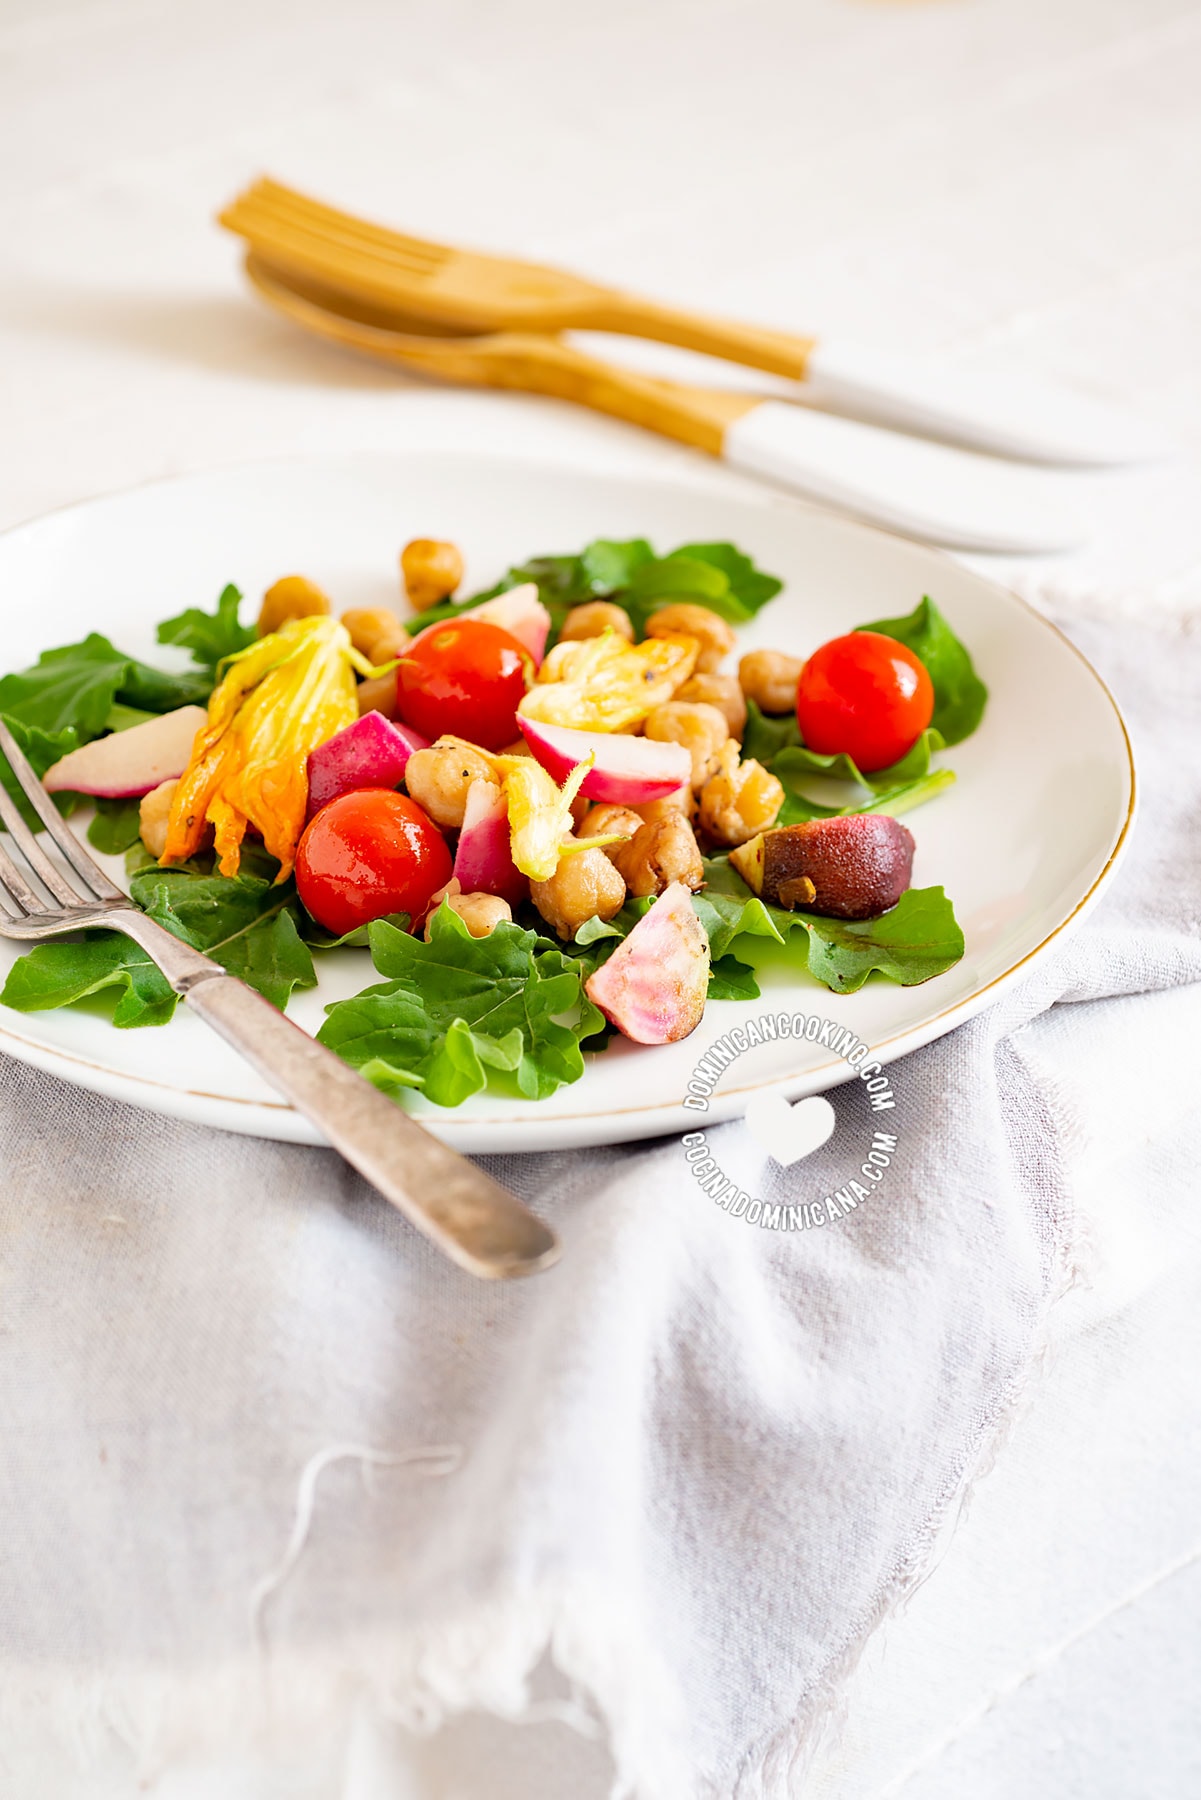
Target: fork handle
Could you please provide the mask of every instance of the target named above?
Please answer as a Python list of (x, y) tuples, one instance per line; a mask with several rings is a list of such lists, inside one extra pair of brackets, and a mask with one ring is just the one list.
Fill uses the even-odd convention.
[(642, 337), (692, 350), (798, 381), (805, 380), (816, 339), (666, 307), (639, 297), (614, 291), (572, 310), (571, 327)]
[(551, 1230), (528, 1209), (469, 1160), (441, 1143), (349, 1066), (291, 1022), (259, 994), (237, 979), (224, 974), (199, 980), (185, 990), (185, 1002), (250, 1062), (260, 1074), (319, 1127), (326, 1138), (382, 1195), (461, 1267), (478, 1276), (496, 1278), (529, 1274), (557, 1260), (558, 1242)]

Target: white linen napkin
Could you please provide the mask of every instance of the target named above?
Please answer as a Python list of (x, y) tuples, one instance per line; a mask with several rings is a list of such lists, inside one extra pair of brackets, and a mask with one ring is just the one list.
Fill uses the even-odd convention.
[[(701, 1191), (678, 1142), (487, 1160), (499, 1177), (550, 1217), (564, 1239), (563, 1263), (547, 1277), (495, 1288), (451, 1270), (330, 1153), (219, 1134), (146, 1115), (0, 1061), (2, 1536), (0, 1577), (0, 1795), (169, 1794), (350, 1796), (532, 1792), (536, 1759), (552, 1744), (546, 1792), (747, 1799), (793, 1793), (816, 1729), (869, 1632), (926, 1571), (965, 1487), (995, 1445), (1039, 1347), (1046, 1309), (1073, 1273), (1073, 1209), (1060, 1154), (1072, 1121), (1022, 1054), (1022, 1026), (1046, 1007), (1201, 980), (1201, 774), (1195, 641), (1167, 626), (1091, 625), (1073, 632), (1117, 691), (1135, 731), (1144, 803), (1127, 867), (1094, 917), (1026, 982), (973, 1022), (891, 1068), (899, 1143), (885, 1187), (842, 1222), (786, 1234), (730, 1216)], [(738, 1123), (708, 1133), (715, 1156), (746, 1190), (772, 1201), (841, 1188), (872, 1119), (859, 1083), (833, 1093), (838, 1129), (802, 1171), (782, 1175)], [(479, 1714), (540, 1725), (482, 1735), (452, 1781), (419, 1734)]]

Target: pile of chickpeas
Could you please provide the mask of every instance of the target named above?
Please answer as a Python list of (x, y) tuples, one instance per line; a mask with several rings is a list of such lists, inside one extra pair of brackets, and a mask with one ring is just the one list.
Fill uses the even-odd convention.
[[(607, 921), (628, 897), (654, 896), (676, 881), (696, 892), (704, 883), (702, 849), (732, 848), (773, 825), (785, 797), (781, 783), (757, 761), (740, 756), (749, 699), (768, 715), (792, 713), (802, 661), (768, 649), (743, 655), (735, 673), (722, 670), (737, 643), (731, 626), (706, 607), (681, 601), (655, 611), (646, 635), (692, 638), (697, 644), (696, 662), (671, 699), (650, 711), (639, 728), (651, 739), (684, 745), (692, 761), (691, 781), (665, 799), (635, 807), (577, 801), (573, 811), (576, 838), (619, 836), (621, 841), (564, 855), (550, 879), (531, 883), (531, 899), (546, 923), (566, 941), (593, 915)], [(471, 783), (498, 781), (493, 764), (483, 752), (442, 740), (410, 757), (404, 778), (411, 797), (445, 830), (461, 829)], [(435, 540), (414, 540), (400, 554), (404, 593), (415, 610), (423, 610), (452, 595), (463, 577), (463, 560), (456, 546)], [(353, 609), (340, 615), (356, 648), (375, 665), (395, 660), (410, 639), (398, 615), (389, 608)], [(268, 591), (259, 622), (260, 634), (277, 629), (290, 617), (331, 610), (325, 595), (302, 577), (289, 577)], [(599, 599), (570, 609), (560, 640), (584, 640), (612, 631), (631, 643), (635, 632), (625, 609)], [(444, 896), (475, 936), (485, 936), (512, 912), (505, 901), (483, 893), (462, 894), (454, 881)], [(359, 710), (396, 717), (396, 676), (388, 674), (359, 683)], [(530, 754), (521, 738), (506, 753)]]

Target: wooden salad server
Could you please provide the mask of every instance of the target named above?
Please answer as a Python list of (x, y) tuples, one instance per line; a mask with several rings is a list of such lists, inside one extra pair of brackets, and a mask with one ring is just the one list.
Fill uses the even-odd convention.
[(1015, 372), (1000, 376), (962, 370), (943, 359), (886, 353), (840, 340), (801, 336), (662, 305), (553, 268), (460, 249), (393, 231), (325, 205), (268, 178), (249, 186), (221, 215), (221, 222), (271, 263), (379, 308), (426, 321), (418, 331), (438, 326), (473, 335), (511, 330), (544, 334), (573, 329), (618, 333), (672, 344), (769, 372), (797, 384), (792, 399), (1010, 458), (1084, 466), (1144, 462), (1172, 454), (1172, 447), (1155, 427), (1089, 394)]

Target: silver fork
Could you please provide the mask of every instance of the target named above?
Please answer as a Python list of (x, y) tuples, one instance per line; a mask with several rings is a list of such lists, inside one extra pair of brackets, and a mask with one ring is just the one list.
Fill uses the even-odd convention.
[(0, 784), (0, 818), (27, 865), (27, 873), (0, 843), (0, 936), (35, 941), (94, 926), (120, 931), (144, 949), (176, 992), (324, 1134), (327, 1139), (380, 1193), (459, 1266), (478, 1276), (496, 1278), (528, 1274), (551, 1265), (560, 1254), (556, 1236), (532, 1212), (467, 1159), (442, 1144), (355, 1071), (296, 1026), (254, 990), (138, 910), (98, 866), (66, 824), (1, 718), (0, 750), (67, 867), (63, 870), (47, 855), (10, 794)]

